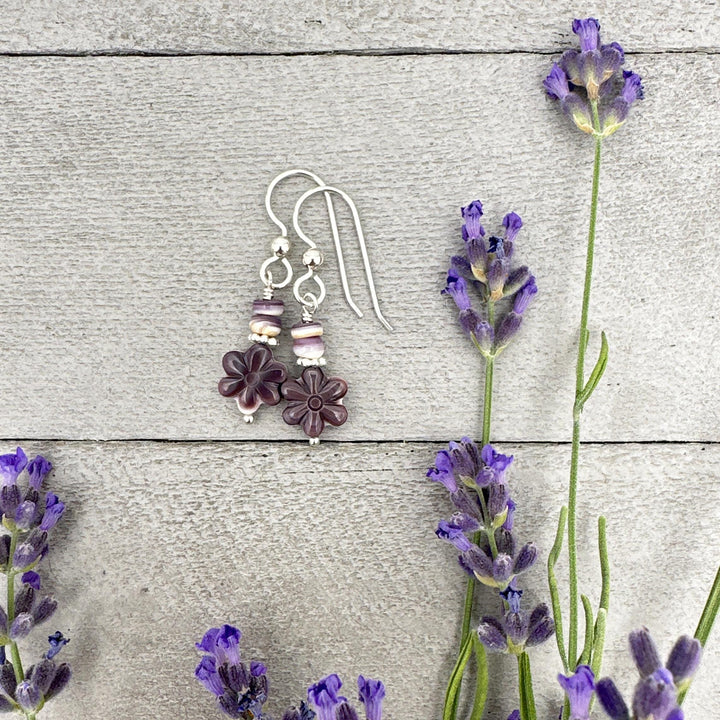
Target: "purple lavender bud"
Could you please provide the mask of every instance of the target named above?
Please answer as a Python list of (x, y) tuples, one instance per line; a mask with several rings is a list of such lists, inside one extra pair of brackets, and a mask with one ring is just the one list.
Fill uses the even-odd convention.
[(529, 621), (527, 615), (523, 613), (508, 612), (505, 617), (505, 627), (508, 636), (515, 646), (522, 646), (527, 637), (529, 625)]
[(510, 257), (512, 253), (512, 245), (519, 231), (523, 225), (521, 218), (517, 213), (511, 212), (504, 216), (502, 223), (506, 231), (505, 236), (505, 245), (507, 256)]
[(509, 296), (517, 292), (530, 278), (530, 273), (527, 266), (522, 266), (510, 272), (507, 280), (505, 284), (504, 293), (505, 296)]
[(26, 568), (40, 558), (47, 551), (47, 532), (35, 529), (30, 534), (23, 543), (18, 545), (13, 557), (13, 566), (20, 569)]
[(444, 521), (440, 521), (435, 532), (437, 537), (454, 545), (460, 552), (465, 553), (473, 546), (468, 538), (464, 535), (462, 529), (455, 526), (451, 523)]
[(508, 716), (507, 720), (521, 720), (520, 710), (516, 709)]
[(501, 527), (509, 532), (511, 532), (513, 528), (515, 512), (517, 507), (515, 502), (511, 499), (509, 499), (507, 504), (508, 510), (507, 516), (505, 521)]
[(16, 483), (3, 486), (0, 490), (0, 510), (8, 519), (13, 519), (22, 499), (20, 491)]
[(508, 456), (496, 451), (492, 445), (487, 444), (482, 448), (481, 455), (481, 459), (485, 466), (493, 471), (493, 478), (495, 482), (502, 483), (505, 479), (505, 473), (514, 460), (514, 456)]
[(495, 335), (495, 344), (499, 350), (507, 346), (513, 337), (517, 334), (522, 322), (522, 316), (511, 310), (503, 319)]
[(52, 493), (47, 493), (46, 500), (46, 508), (40, 526), (41, 530), (48, 531), (54, 527), (62, 516), (66, 507), (63, 502), (59, 501), (58, 497)]
[(36, 506), (34, 502), (28, 501), (23, 501), (17, 508), (14, 515), (14, 520), (17, 526), (22, 529), (29, 529), (31, 526), (36, 513)]
[(29, 477), (29, 483), (31, 487), (37, 491), (39, 491), (42, 483), (47, 474), (52, 470), (52, 464), (42, 456), (38, 455), (28, 464), (27, 469)]
[(487, 650), (494, 652), (505, 652), (508, 648), (506, 636), (504, 629), (497, 619), (488, 616), (482, 618), (477, 629), (477, 633), (480, 640)]
[(538, 551), (534, 543), (530, 542), (523, 546), (518, 554), (513, 567), (513, 574), (519, 574), (529, 569), (537, 561)]
[(461, 556), (461, 565), (470, 569), (475, 576), (485, 582), (492, 581), (493, 575), (493, 563), (489, 556), (481, 548), (476, 545), (472, 545), (468, 551)]
[(9, 558), (10, 541), (11, 541), (10, 535), (2, 535), (0, 538), (0, 565), (5, 566), (7, 565)]
[(327, 676), (308, 688), (308, 702), (316, 708), (318, 716), (318, 720), (336, 720), (335, 711), (336, 707), (342, 703), (347, 702), (347, 698), (338, 695), (338, 692), (342, 685), (341, 681), (337, 674), (332, 674)]
[(487, 505), (490, 516), (493, 520), (497, 517), (502, 515), (506, 511), (509, 498), (509, 493), (505, 484), (494, 482), (488, 486), (488, 500)]
[(474, 309), (470, 308), (460, 312), (458, 317), (459, 323), (463, 331), (468, 335), (475, 335), (478, 327), (483, 322), (478, 313)]
[(54, 678), (56, 671), (56, 665), (50, 660), (44, 659), (34, 665), (28, 675), (28, 679), (39, 691), (42, 696), (49, 688)]
[(630, 633), (629, 640), (630, 650), (637, 668), (642, 677), (644, 678), (649, 676), (662, 667), (662, 665), (657, 648), (647, 628), (644, 628)]
[(228, 663), (232, 665), (236, 665), (240, 664), (240, 659), (239, 644), (242, 634), (239, 629), (226, 624), (221, 627), (219, 632), (216, 637), (216, 644), (215, 655), (220, 663)]
[(702, 647), (700, 643), (697, 639), (684, 635), (677, 640), (670, 653), (666, 666), (667, 670), (672, 674), (675, 684), (679, 684), (684, 681), (692, 677), (696, 671), (700, 663), (702, 652)]
[(215, 653), (216, 643), (217, 637), (220, 631), (220, 628), (210, 628), (204, 635), (201, 641), (195, 644), (196, 649), (205, 652), (213, 654)]
[(537, 292), (538, 291), (534, 276), (531, 275), (526, 283), (518, 292), (515, 297), (513, 307), (513, 311), (519, 315), (523, 314), (529, 305), (532, 299)]
[(26, 613), (20, 613), (16, 616), (11, 625), (9, 635), (11, 639), (15, 640), (28, 636), (34, 625), (33, 617), (30, 613), (24, 612)]
[(33, 606), (35, 598), (35, 591), (33, 587), (29, 585), (23, 585), (16, 595), (15, 598), (15, 614), (30, 612)]
[(495, 531), (495, 538), (498, 551), (512, 557), (515, 555), (515, 539), (512, 533), (501, 527)]
[(513, 569), (513, 562), (511, 556), (501, 553), (499, 553), (493, 562), (493, 578), (498, 585), (504, 585), (509, 580), (512, 575)]
[(363, 704), (365, 708), (366, 720), (382, 720), (382, 703), (385, 696), (385, 687), (382, 681), (363, 677), (361, 674), (358, 678), (358, 687), (359, 699)]
[(452, 526), (459, 528), (464, 532), (474, 532), (480, 528), (480, 524), (476, 518), (466, 513), (454, 513), (451, 518)]
[(496, 258), (489, 263), (487, 271), (487, 282), (491, 299), (495, 301), (503, 297), (504, 286), (509, 274), (508, 265), (508, 261), (503, 258)]
[(441, 294), (449, 294), (455, 302), (460, 311), (471, 309), (471, 303), (467, 291), (467, 284), (464, 278), (462, 278), (454, 268), (450, 268), (447, 275), (446, 286), (441, 292)]
[(16, 702), (25, 710), (32, 711), (39, 705), (41, 698), (40, 692), (31, 682), (24, 680), (18, 684), (15, 695)]
[(31, 587), (35, 590), (40, 590), (41, 584), (41, 580), (40, 576), (37, 572), (33, 571), (28, 571), (22, 575), (21, 580), (22, 583)]
[(453, 472), (453, 467), (449, 452), (446, 450), (442, 450), (436, 455), (435, 466), (429, 469), (426, 474), (429, 479), (433, 481), (442, 483), (450, 493), (454, 493), (459, 489)]
[(585, 133), (592, 134), (595, 132), (590, 108), (585, 99), (573, 92), (562, 101), (562, 109), (573, 121), (577, 127)]
[(266, 665), (260, 661), (252, 660), (250, 664), (250, 675), (253, 677), (258, 677), (266, 674), (267, 670)]
[(654, 718), (658, 720), (664, 720), (677, 706), (677, 691), (672, 681), (672, 677), (666, 669), (660, 668), (648, 676), (643, 678), (636, 686), (633, 699), (633, 712), (638, 719)]
[(572, 24), (572, 32), (579, 36), (581, 49), (582, 53), (599, 49), (599, 37), (600, 23), (594, 18), (589, 18), (585, 19), (575, 19)]
[(482, 517), (482, 510), (477, 493), (468, 490), (464, 488), (460, 488), (457, 492), (451, 493), (450, 497), (454, 505), (462, 512), (478, 519)]
[(570, 717), (574, 720), (589, 720), (589, 715), (590, 705), (594, 689), (594, 674), (588, 665), (579, 665), (573, 675), (569, 676), (558, 675), (558, 681), (566, 694), (570, 705)]
[(17, 686), (17, 682), (12, 664), (5, 662), (0, 667), (0, 687), (4, 693), (10, 697), (14, 697), (15, 691)]
[(478, 323), (474, 332), (476, 340), (481, 349), (488, 353), (491, 350), (494, 342), (494, 330), (490, 324), (484, 320), (480, 320)]
[(467, 257), (468, 268), (473, 277), (482, 282), (486, 281), (488, 250), (484, 238), (480, 237), (470, 239), (466, 238), (465, 242)]
[(478, 199), (471, 202), (468, 206), (461, 208), (461, 212), (464, 222), (462, 230), (463, 239), (467, 240), (471, 240), (479, 238), (485, 235), (485, 231), (480, 223), (480, 219), (483, 214), (482, 204)]
[(641, 77), (637, 74), (631, 71), (623, 71), (624, 85), (621, 94), (622, 99), (629, 105), (639, 99), (644, 99), (644, 90), (642, 84)]
[(45, 656), (49, 660), (53, 659), (62, 649), (66, 645), (70, 642), (70, 639), (63, 636), (62, 632), (57, 631), (52, 635), (48, 636), (48, 642), (50, 647)]
[(550, 72), (544, 81), (543, 84), (548, 95), (551, 99), (564, 100), (570, 92), (568, 82), (568, 78), (564, 70), (556, 63), (554, 63)]
[(18, 477), (27, 466), (28, 462), (27, 457), (22, 448), (17, 447), (16, 452), (0, 456), (0, 475), (3, 485), (14, 485)]
[(14, 707), (10, 700), (5, 697), (0, 695), (0, 712), (8, 712), (13, 711)]
[(613, 720), (630, 720), (630, 716), (628, 708), (621, 694), (611, 679), (605, 678), (598, 682), (595, 689), (599, 701), (605, 712)]
[(666, 720), (684, 720), (684, 714), (681, 708), (677, 707), (677, 708), (673, 709), (667, 717)]
[(348, 702), (343, 702), (337, 707), (335, 716), (336, 720), (359, 720), (357, 713)]
[(543, 643), (553, 635), (555, 631), (554, 621), (550, 614), (547, 605), (543, 603), (537, 606), (531, 614), (529, 621), (528, 635), (525, 644), (529, 648)]
[(68, 684), (71, 678), (72, 674), (70, 666), (66, 663), (62, 663), (57, 667), (55, 675), (50, 686), (44, 695), (44, 699), (47, 700), (59, 694)]
[(217, 671), (216, 661), (214, 657), (209, 655), (204, 655), (195, 670), (195, 677), (205, 688), (218, 697), (221, 697), (225, 691), (218, 672)]
[(52, 596), (45, 596), (35, 608), (32, 613), (33, 618), (36, 625), (46, 621), (48, 619), (53, 615), (57, 608), (57, 602)]
[[(7, 628), (8, 620), (7, 615), (4, 609), (0, 606), (0, 634), (7, 634)], [(0, 646), (2, 650), (2, 656), (0, 656), (0, 663), (5, 662), (4, 654), (5, 650), (4, 646)]]

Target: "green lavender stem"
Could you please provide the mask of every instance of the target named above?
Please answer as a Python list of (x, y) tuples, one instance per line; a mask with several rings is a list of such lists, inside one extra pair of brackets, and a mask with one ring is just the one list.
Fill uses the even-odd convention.
[[(700, 642), (702, 646), (705, 646), (713, 626), (716, 617), (720, 608), (720, 568), (718, 568), (712, 587), (694, 635)], [(679, 693), (678, 702), (681, 705), (689, 688), (685, 688)]]
[[(569, 496), (568, 503), (568, 534), (570, 601), (568, 641), (568, 659), (573, 667), (577, 660), (578, 630), (578, 598), (576, 514), (580, 436), (580, 418), (584, 402), (583, 393), (585, 386), (585, 357), (588, 341), (588, 324), (589, 306), (592, 280), (601, 158), (601, 138), (598, 134), (595, 138), (595, 148), (590, 218), (586, 258), (586, 264), (576, 371), (576, 387), (574, 404)], [(597, 103), (593, 103), (593, 113), (596, 130), (600, 129)]]

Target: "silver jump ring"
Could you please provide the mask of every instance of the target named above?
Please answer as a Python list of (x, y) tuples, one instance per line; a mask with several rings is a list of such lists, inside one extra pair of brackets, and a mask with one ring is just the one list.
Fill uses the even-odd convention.
[[(260, 276), (261, 280), (265, 286), (275, 288), (282, 288), (286, 286), (291, 282), (293, 275), (293, 270), (291, 265), (287, 258), (285, 257), (280, 258), (276, 256), (272, 256), (264, 261), (260, 268)], [(273, 283), (272, 273), (268, 269), (273, 263), (278, 261), (281, 262), (285, 269), (287, 274), (285, 279), (280, 283)]]
[[(326, 297), (326, 289), (322, 280), (314, 272), (311, 267), (307, 273), (297, 279), (293, 287), (294, 298), (305, 307), (312, 308), (314, 313)], [(314, 279), (320, 291), (318, 296), (311, 292), (300, 293), (300, 288), (303, 282), (312, 278)]]

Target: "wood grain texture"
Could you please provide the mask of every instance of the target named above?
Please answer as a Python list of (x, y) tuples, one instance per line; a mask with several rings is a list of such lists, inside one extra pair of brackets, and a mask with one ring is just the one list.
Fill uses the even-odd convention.
[(390, 3), (379, 0), (274, 0), (268, 3), (216, 0), (174, 2), (170, 0), (107, 0), (91, 3), (74, 0), (10, 0), (4, 4), (0, 33), (0, 52), (219, 52), (248, 53), (394, 49), (498, 51), (556, 50), (567, 44), (572, 17), (592, 15), (600, 18), (607, 35), (633, 50), (720, 49), (719, 9), (715, 0), (681, 3), (670, 0), (625, 2), (593, 2), (580, 5), (564, 0), (529, 3), (520, 0), (432, 2), (425, 0), (400, 0)]
[[(423, 479), (438, 444), (361, 444), (308, 449), (289, 443), (40, 443), (26, 449), (47, 454), (57, 467), (48, 485), (68, 503), (68, 512), (53, 538), (43, 577), (61, 605), (51, 624), (73, 638), (63, 654), (76, 670), (71, 688), (43, 713), (47, 720), (149, 717), (172, 720), (213, 716), (211, 697), (191, 678), (196, 660), (193, 644), (209, 625), (231, 620), (245, 631), (245, 654), (263, 658), (270, 669), (274, 717), (285, 704), (299, 700), (308, 683), (335, 669), (349, 682), (359, 671), (381, 677), (388, 683), (387, 718), (436, 718), (456, 645), (464, 582), (452, 548), (433, 537), (436, 521), (452, 512), (443, 488)], [(674, 636), (694, 630), (720, 554), (720, 483), (720, 447), (627, 445), (620, 448), (592, 446), (583, 452), (579, 534), (582, 589), (597, 603), (599, 586), (594, 532), (596, 513), (606, 512), (614, 587), (604, 671), (615, 676), (626, 691), (634, 681), (626, 648), (626, 633), (644, 623), (655, 633), (665, 655)], [(564, 499), (568, 448), (505, 445), (516, 457), (509, 484), (518, 504), (517, 537), (538, 542), (543, 560), (524, 578), (527, 602), (547, 600), (544, 564), (554, 533), (557, 509)], [(720, 640), (716, 629), (687, 702), (688, 717), (714, 717), (720, 710), (718, 683)], [(540, 717), (553, 717), (560, 698), (554, 642), (532, 653)], [(490, 718), (505, 718), (516, 700), (511, 658), (492, 657)], [(496, 612), (494, 601), (485, 589), (478, 612)], [(44, 632), (36, 632), (26, 650), (31, 655), (41, 650)], [(566, 567), (563, 554), (558, 573), (564, 588)]]
[[(593, 148), (540, 92), (549, 58), (515, 56), (392, 57), (4, 59), (0, 64), (0, 94), (5, 112), (0, 175), (0, 249), (5, 267), (0, 323), (0, 392), (5, 399), (0, 428), (3, 437), (83, 439), (150, 438), (194, 439), (299, 438), (271, 409), (250, 429), (216, 389), (223, 352), (245, 346), (249, 305), (260, 289), (256, 272), (275, 234), (261, 204), (266, 185), (277, 172), (307, 166), (350, 193), (360, 208), (383, 306), (397, 331), (388, 335), (370, 314), (358, 321), (344, 304), (319, 203), (302, 220), (325, 249), (329, 298), (323, 309), (330, 370), (350, 380), (349, 423), (325, 435), (336, 440), (446, 440), (465, 434), (479, 435), (480, 359), (456, 326), (451, 301), (440, 296), (447, 259), (461, 248), (459, 206), (478, 196), (486, 202), (487, 226), (492, 232), (505, 212), (516, 209), (526, 221), (516, 252), (537, 274), (540, 292), (517, 342), (497, 362), (494, 438), (564, 442), (568, 437)], [(601, 329), (607, 330), (611, 347), (608, 371), (586, 412), (586, 440), (718, 440), (720, 397), (713, 389), (720, 371), (718, 259), (720, 169), (708, 149), (719, 145), (720, 58), (658, 54), (629, 61), (645, 78), (648, 95), (628, 124), (607, 143), (601, 190), (596, 280), (591, 310), (591, 358)], [(347, 212), (341, 212), (352, 286), (362, 307), (369, 306)], [(286, 219), (305, 184), (299, 181), (278, 191), (277, 210)], [(287, 341), (279, 354), (290, 359)]]

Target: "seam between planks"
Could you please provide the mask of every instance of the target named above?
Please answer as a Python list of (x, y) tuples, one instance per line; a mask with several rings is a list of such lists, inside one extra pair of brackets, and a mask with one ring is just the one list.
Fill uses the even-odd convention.
[[(540, 56), (551, 56), (560, 54), (562, 49), (540, 49), (536, 50), (512, 49), (487, 50), (424, 48), (382, 48), (376, 49), (308, 50), (286, 51), (206, 51), (164, 50), (130, 50), (118, 49), (79, 51), (54, 50), (50, 51), (0, 51), (0, 57), (11, 58), (83, 58), (106, 57), (171, 58), (219, 57), (259, 58), (269, 57), (355, 56), (372, 57), (465, 55), (490, 56), (517, 55)], [(720, 55), (720, 48), (671, 48), (659, 50), (637, 50), (625, 52), (627, 57), (662, 55), (690, 55), (711, 56)]]

